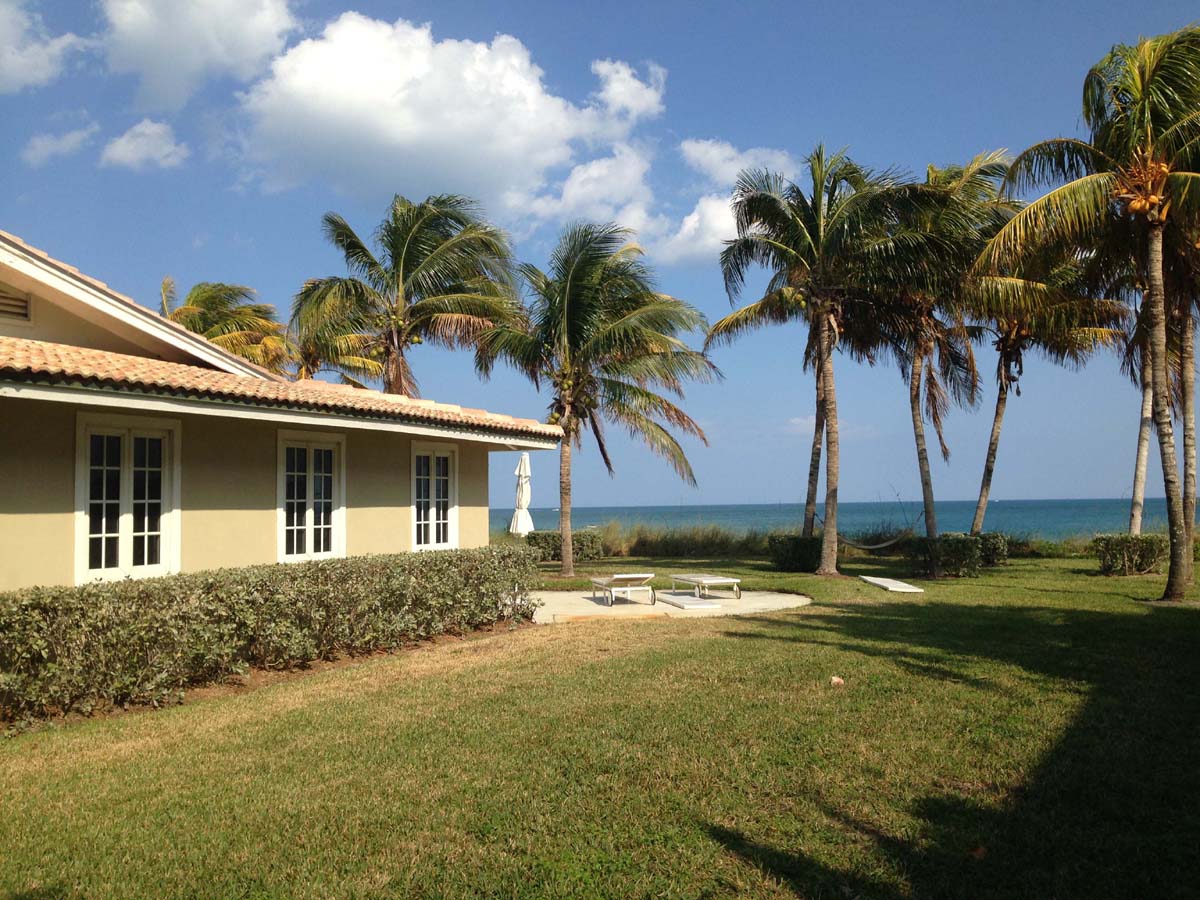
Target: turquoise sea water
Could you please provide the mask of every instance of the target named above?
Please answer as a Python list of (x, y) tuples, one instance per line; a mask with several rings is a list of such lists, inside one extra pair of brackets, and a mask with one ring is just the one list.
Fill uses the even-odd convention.
[[(1086, 500), (997, 500), (989, 503), (984, 529), (1055, 539), (1123, 530), (1128, 526), (1129, 499), (1090, 499)], [(576, 529), (615, 521), (627, 526), (639, 523), (657, 527), (704, 525), (711, 524), (738, 531), (799, 529), (804, 515), (801, 504), (779, 504), (771, 505), (703, 505), (623, 507), (574, 507), (571, 522)], [(847, 502), (839, 505), (839, 530), (849, 534), (887, 523), (899, 527), (922, 527), (920, 502)], [(966, 531), (970, 526), (976, 501), (943, 501), (936, 503), (940, 531)], [(1143, 526), (1148, 530), (1166, 528), (1165, 500), (1157, 498), (1147, 500)], [(558, 511), (550, 508), (530, 509), (537, 529), (558, 529)], [(511, 508), (491, 509), (490, 524), (492, 531), (506, 531), (512, 514)]]

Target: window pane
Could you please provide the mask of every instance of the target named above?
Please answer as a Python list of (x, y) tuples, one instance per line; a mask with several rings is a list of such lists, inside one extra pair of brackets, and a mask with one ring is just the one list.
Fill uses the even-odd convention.
[(88, 565), (89, 569), (98, 569), (102, 567), (102, 538), (98, 537), (91, 537), (88, 542), (89, 561)]
[(137, 566), (144, 565), (145, 559), (145, 537), (141, 535), (135, 535), (133, 539), (133, 565)]
[(147, 565), (156, 565), (160, 563), (160, 551), (161, 539), (159, 535), (151, 535), (147, 537)]
[(105, 465), (111, 467), (117, 467), (121, 465), (121, 440), (120, 436), (114, 435), (105, 436)]
[(133, 474), (133, 497), (135, 501), (146, 500), (147, 471), (142, 470), (135, 470)]
[(104, 538), (104, 568), (115, 568), (118, 564), (118, 540), (116, 536)]
[(103, 466), (103, 436), (99, 435), (91, 435), (89, 441), (89, 464), (93, 466)]
[(149, 466), (153, 468), (162, 468), (163, 464), (163, 440), (160, 438), (149, 441)]
[(146, 438), (140, 437), (136, 437), (133, 442), (134, 452), (134, 461), (133, 463), (135, 467), (146, 467), (147, 455)]
[(98, 535), (103, 533), (103, 505), (99, 503), (92, 503), (89, 507), (89, 534)]

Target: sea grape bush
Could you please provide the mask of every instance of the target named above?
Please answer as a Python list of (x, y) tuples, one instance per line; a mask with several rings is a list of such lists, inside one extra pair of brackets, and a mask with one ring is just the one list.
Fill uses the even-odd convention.
[(529, 593), (537, 575), (535, 554), (521, 545), (375, 556), (243, 568), (70, 587), (33, 588), (0, 595), (0, 718), (11, 720), (91, 709), (112, 704), (158, 704), (176, 698), (186, 686), (215, 681), (253, 666), (282, 669), (336, 656), (395, 649), (407, 643), (445, 633), (461, 633), (500, 621), (530, 619), (536, 606)]

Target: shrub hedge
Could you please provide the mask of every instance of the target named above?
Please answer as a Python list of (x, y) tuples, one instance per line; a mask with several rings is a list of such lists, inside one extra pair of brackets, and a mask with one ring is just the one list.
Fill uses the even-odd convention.
[(245, 671), (248, 666), (279, 668), (301, 665), (317, 659), (395, 649), (409, 642), (444, 633), (460, 633), (502, 620), (531, 618), (535, 605), (528, 593), (537, 576), (535, 555), (525, 547), (494, 547), (482, 549), (428, 552), (260, 566), (82, 586), (35, 588), (0, 595), (0, 718), (13, 719), (92, 709), (111, 704), (160, 703), (178, 697), (183, 688)]
[[(942, 575), (954, 577), (977, 577), (982, 563), (981, 541), (979, 537), (961, 533), (947, 532), (936, 537), (936, 549)], [(932, 574), (933, 565), (930, 539), (915, 537), (907, 543), (906, 551), (918, 574)]]
[(996, 532), (986, 532), (979, 534), (981, 561), (984, 567), (993, 567), (1007, 564), (1009, 556), (1008, 540), (1004, 534)]
[(768, 553), (774, 566), (781, 571), (798, 572), (816, 572), (820, 564), (822, 537), (818, 535), (807, 537), (797, 534), (778, 533), (768, 535), (767, 540)]
[(1146, 574), (1157, 571), (1169, 551), (1168, 537), (1159, 534), (1132, 535), (1128, 534), (1103, 534), (1095, 536), (1092, 542), (1092, 551), (1099, 561), (1101, 573), (1107, 575), (1123, 575)]
[[(573, 553), (575, 562), (601, 559), (605, 556), (602, 533), (593, 529), (582, 529), (572, 532)], [(542, 560), (562, 560), (562, 546), (561, 533), (557, 531), (535, 531), (526, 535), (526, 544), (538, 551)]]

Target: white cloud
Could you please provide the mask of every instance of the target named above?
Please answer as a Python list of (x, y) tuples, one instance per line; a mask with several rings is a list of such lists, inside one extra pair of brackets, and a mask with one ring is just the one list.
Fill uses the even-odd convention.
[(611, 156), (599, 158), (574, 166), (563, 182), (557, 195), (545, 195), (534, 198), (527, 208), (536, 216), (547, 219), (583, 219), (602, 222), (612, 221), (634, 229), (643, 234), (654, 233), (661, 229), (663, 223), (649, 212), (654, 196), (647, 182), (651, 159), (648, 154), (626, 143), (617, 143)]
[(667, 264), (706, 262), (715, 263), (719, 254), (724, 247), (724, 241), (736, 237), (736, 228), (728, 197), (721, 195), (707, 195), (700, 198), (691, 212), (683, 218), (679, 226), (675, 231), (658, 242), (652, 249), (655, 257)]
[(208, 77), (231, 77), (245, 82), (255, 77), (284, 46), (287, 36), (298, 27), (286, 0), (187, 0), (183, 2), (162, 2), (158, 0), (103, 0), (103, 10), (108, 22), (107, 44), (109, 65), (112, 71), (134, 73), (140, 77), (140, 100), (150, 108), (170, 110), (180, 108)]
[(57, 78), (64, 66), (68, 55), (89, 45), (87, 40), (71, 33), (54, 36), (48, 34), (40, 17), (26, 10), (24, 0), (0, 0), (0, 94), (17, 92), (24, 88), (45, 85)]
[[(296, 44), (273, 60), (268, 74), (242, 94), (241, 105), (246, 125), (241, 154), (253, 177), (269, 189), (281, 189), (318, 177), (346, 192), (369, 195), (396, 192), (417, 196), (449, 190), (478, 198), (494, 214), (510, 218), (526, 215), (531, 204), (583, 209), (598, 173), (581, 169), (558, 201), (544, 200), (552, 174), (574, 163), (577, 151), (598, 146), (610, 148), (627, 140), (634, 122), (660, 104), (664, 73), (654, 67), (644, 84), (623, 64), (605, 62), (599, 65), (600, 91), (582, 105), (550, 93), (527, 48), (514, 37), (499, 34), (490, 43), (435, 38), (430, 28), (401, 20), (390, 23), (349, 11), (326, 25), (321, 34)], [(615, 149), (616, 169), (633, 165), (627, 153)]]
[(61, 134), (41, 133), (33, 135), (22, 150), (21, 158), (29, 166), (35, 168), (42, 166), (54, 158), (68, 156), (77, 152), (90, 142), (99, 129), (98, 125), (92, 123), (80, 128), (68, 131)]
[(667, 72), (665, 68), (655, 64), (648, 65), (648, 82), (641, 81), (632, 67), (623, 61), (609, 60), (597, 60), (592, 63), (591, 70), (601, 81), (601, 87), (596, 95), (609, 111), (619, 116), (625, 116), (632, 120), (657, 116), (664, 111), (663, 99)]
[(134, 125), (128, 131), (106, 144), (101, 156), (101, 165), (126, 167), (136, 170), (144, 170), (150, 168), (172, 168), (180, 165), (191, 153), (183, 142), (177, 142), (171, 126), (164, 122), (158, 122), (147, 118)]
[(749, 168), (765, 168), (791, 177), (798, 168), (795, 161), (786, 151), (762, 147), (740, 150), (728, 142), (709, 139), (688, 139), (681, 142), (680, 151), (689, 167), (703, 175), (716, 186), (732, 187), (740, 171)]

